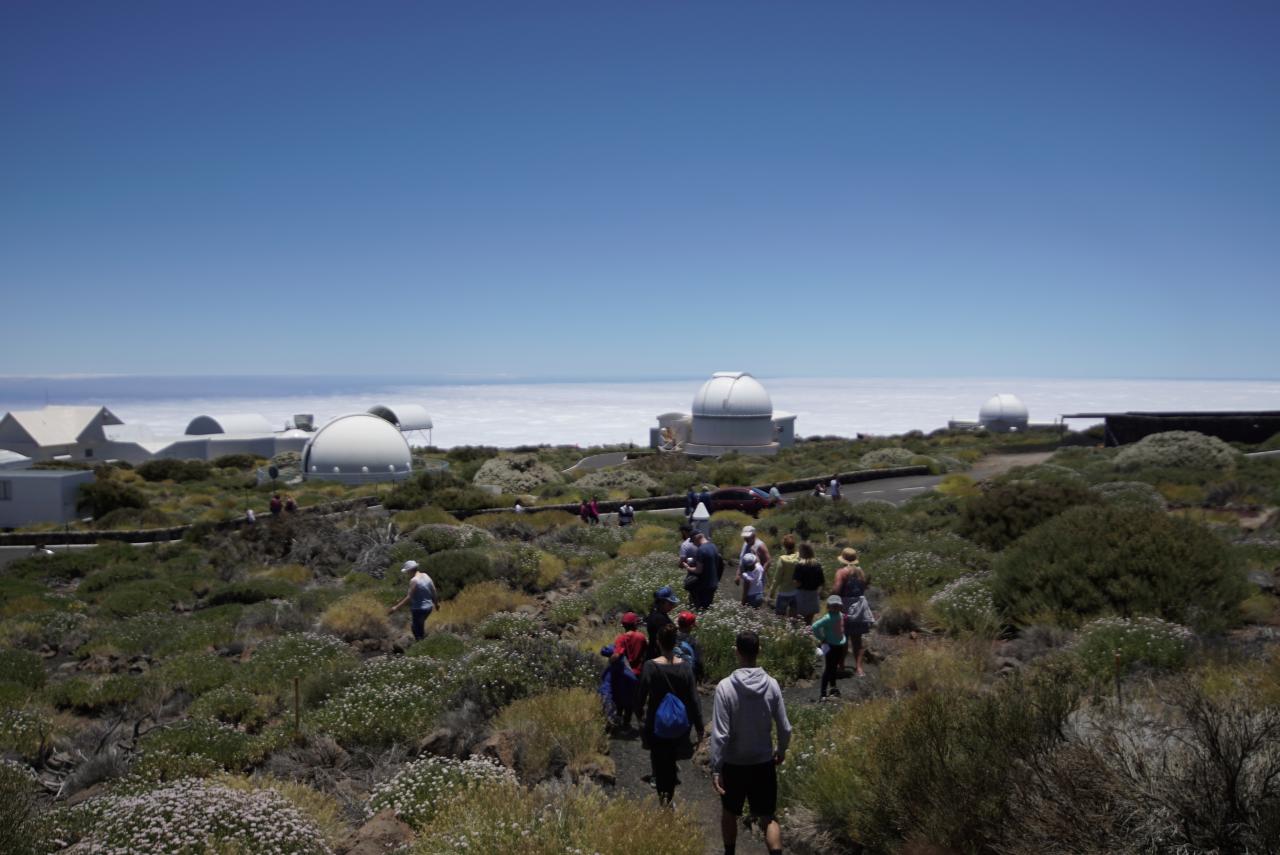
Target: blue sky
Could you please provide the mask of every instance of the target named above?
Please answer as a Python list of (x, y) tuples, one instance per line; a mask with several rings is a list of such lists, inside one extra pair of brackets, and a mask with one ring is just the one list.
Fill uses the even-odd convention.
[(402, 374), (412, 376), (699, 376), (721, 367), (792, 376), (1280, 377), (1280, 5), (1273, 2), (873, 3), (606, 3), (6, 2), (0, 8), (0, 374), (123, 373)]

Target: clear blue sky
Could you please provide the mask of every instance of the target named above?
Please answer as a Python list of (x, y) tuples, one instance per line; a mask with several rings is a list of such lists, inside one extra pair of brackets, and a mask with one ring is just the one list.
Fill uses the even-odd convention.
[(62, 2), (7, 0), (0, 13), (0, 374), (265, 372), (636, 376), (744, 368), (762, 375), (1279, 377), (1280, 357), (1280, 4), (1273, 2), (870, 3), (348, 2)]

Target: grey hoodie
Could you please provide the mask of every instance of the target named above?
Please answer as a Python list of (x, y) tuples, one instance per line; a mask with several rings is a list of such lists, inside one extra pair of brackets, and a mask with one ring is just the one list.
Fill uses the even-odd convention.
[(715, 692), (710, 747), (711, 770), (719, 773), (725, 764), (740, 765), (757, 765), (772, 761), (775, 753), (772, 730), (775, 724), (777, 729), (777, 755), (785, 756), (792, 730), (778, 683), (760, 667), (738, 669), (718, 684)]

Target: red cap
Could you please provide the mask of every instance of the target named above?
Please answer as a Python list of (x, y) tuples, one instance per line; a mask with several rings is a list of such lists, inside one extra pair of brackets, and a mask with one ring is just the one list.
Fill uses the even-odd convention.
[(680, 626), (693, 626), (696, 622), (696, 615), (689, 611), (683, 611), (678, 616), (677, 621)]
[(632, 612), (623, 613), (621, 620), (621, 624), (625, 627), (633, 627), (638, 625), (639, 619), (636, 613)]

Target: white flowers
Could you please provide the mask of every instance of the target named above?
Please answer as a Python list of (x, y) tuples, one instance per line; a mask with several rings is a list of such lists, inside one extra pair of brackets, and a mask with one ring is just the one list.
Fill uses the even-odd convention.
[(398, 817), (417, 828), (425, 826), (441, 806), (460, 793), (473, 788), (500, 783), (516, 783), (516, 778), (511, 771), (486, 758), (474, 756), (464, 761), (446, 757), (427, 755), (405, 766), (391, 779), (375, 787), (367, 805), (366, 812), (370, 816), (386, 808), (392, 808)]

